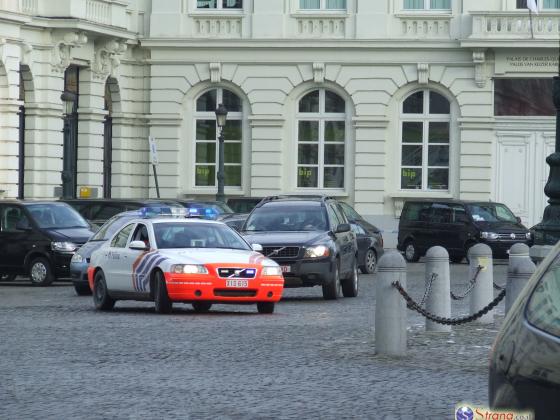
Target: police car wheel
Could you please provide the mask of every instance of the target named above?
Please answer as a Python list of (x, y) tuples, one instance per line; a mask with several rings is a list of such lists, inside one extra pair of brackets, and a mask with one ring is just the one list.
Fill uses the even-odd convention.
[(257, 309), (259, 313), (263, 313), (270, 314), (274, 312), (275, 303), (273, 302), (257, 302)]
[(161, 271), (158, 271), (154, 274), (155, 278), (154, 285), (155, 283), (155, 294), (154, 292), (155, 308), (156, 312), (162, 314), (166, 314), (171, 313), (172, 309), (172, 302), (169, 298), (164, 277)]
[(54, 276), (49, 262), (46, 258), (42, 257), (38, 257), (33, 260), (29, 266), (29, 277), (32, 285), (37, 286), (47, 286), (51, 284), (54, 280)]
[(93, 294), (93, 298), (94, 304), (96, 309), (101, 310), (111, 310), (115, 304), (115, 300), (109, 295), (103, 271), (98, 271), (95, 275), (94, 281)]
[(200, 301), (196, 301), (198, 302), (193, 302), (192, 305), (195, 312), (203, 313), (204, 312), (208, 312), (212, 306), (212, 303), (208, 302)]

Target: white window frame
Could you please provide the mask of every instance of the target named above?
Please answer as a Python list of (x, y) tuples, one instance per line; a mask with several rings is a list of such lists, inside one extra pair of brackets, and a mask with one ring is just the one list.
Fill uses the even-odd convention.
[[(307, 191), (311, 189), (340, 192), (345, 191), (348, 181), (349, 172), (348, 167), (348, 162), (350, 150), (349, 143), (349, 116), (348, 100), (337, 92), (331, 89), (321, 87), (317, 87), (307, 91), (299, 97), (296, 102), (295, 127), (295, 177), (294, 186), (296, 190)], [(324, 160), (324, 152), (325, 148), (324, 133), (326, 121), (343, 121), (345, 125), (344, 152), (344, 163), (339, 165), (329, 164), (325, 165)], [(299, 155), (298, 149), (300, 144), (317, 144), (314, 142), (299, 142), (299, 121), (319, 121), (318, 154), (318, 164), (299, 164)], [(318, 167), (317, 187), (298, 187), (298, 178), (299, 168), (305, 166)], [(343, 186), (339, 188), (335, 187), (324, 187), (324, 171), (325, 167), (342, 167), (344, 171), (344, 175)], [(325, 113), (325, 97), (326, 91), (330, 91), (344, 100), (345, 104), (345, 113)], [(308, 94), (318, 90), (319, 92), (319, 113), (299, 112), (299, 105), (301, 100)], [(328, 144), (342, 144), (342, 142), (328, 142)]]
[(326, 8), (327, 0), (320, 0), (320, 5), (318, 9), (313, 9), (301, 8), (300, 5), (300, 0), (295, 0), (296, 2), (296, 8), (295, 8), (298, 12), (307, 13), (325, 12), (332, 13), (346, 13), (348, 9), (349, 5), (348, 4), (350, 0), (346, 0), (346, 7), (344, 8), (338, 9), (334, 9)]
[(236, 12), (243, 11), (245, 7), (246, 4), (245, 4), (247, 0), (242, 0), (242, 7), (240, 8), (223, 8), (223, 0), (217, 0), (216, 3), (217, 7), (215, 8), (199, 8), (198, 5), (198, 1), (194, 0), (194, 10), (200, 12), (220, 11), (221, 12)]
[[(242, 190), (245, 183), (245, 176), (246, 146), (246, 137), (245, 110), (246, 106), (241, 96), (236, 92), (226, 87), (219, 86), (205, 89), (194, 98), (193, 103), (193, 116), (192, 139), (194, 140), (191, 148), (193, 167), (191, 188), (201, 190), (207, 189), (213, 191), (217, 190), (217, 177), (219, 161), (219, 143), (218, 138), (220, 133), (219, 128), (216, 123), (216, 155), (214, 164), (197, 162), (196, 155), (196, 147), (198, 143), (210, 143), (210, 141), (199, 141), (196, 134), (197, 128), (197, 120), (212, 120), (216, 121), (216, 116), (215, 111), (197, 111), (197, 102), (200, 97), (213, 90), (217, 90), (216, 101), (216, 106), (222, 102), (223, 94), (223, 90), (228, 90), (237, 96), (241, 102), (242, 112), (237, 112), (228, 111), (226, 124), (232, 120), (237, 120), (241, 121), (241, 137), (240, 141), (236, 140), (235, 141), (224, 139), (224, 146), (228, 143), (241, 143), (241, 160), (240, 164), (224, 163), (224, 166), (239, 166), (241, 169), (241, 185), (233, 186), (224, 185), (224, 188), (230, 190)], [(197, 165), (204, 165), (209, 166), (215, 166), (215, 172), (214, 185), (196, 185), (196, 175)]]
[[(452, 104), (450, 100), (443, 94), (433, 89), (427, 88), (415, 90), (410, 92), (404, 97), (399, 106), (399, 137), (398, 172), (397, 176), (398, 190), (404, 192), (429, 192), (450, 193), (452, 189), (452, 144), (453, 146)], [(422, 166), (402, 165), (402, 151), (404, 145), (413, 145), (417, 146), (421, 143), (403, 143), (403, 122), (422, 122)], [(449, 125), (449, 139), (448, 143), (429, 143), (429, 122), (447, 122)], [(422, 171), (421, 189), (403, 188), (401, 179), (403, 167), (410, 168), (420, 168)], [(447, 189), (428, 189), (428, 168), (433, 169), (443, 169), (447, 168), (448, 175)], [(429, 145), (433, 146), (444, 145), (448, 145), (448, 166), (429, 166)], [(449, 102), (450, 114), (429, 114), (429, 108), (430, 92), (434, 92), (444, 97)], [(403, 113), (404, 102), (412, 95), (423, 91), (423, 114)]]
[(405, 0), (399, 0), (402, 2), (401, 5), (403, 11), (410, 12), (420, 11), (441, 12), (449, 12), (452, 10), (453, 6), (453, 0), (450, 0), (450, 7), (445, 9), (432, 9), (430, 4), (431, 0), (424, 0), (424, 7), (422, 8), (405, 8)]

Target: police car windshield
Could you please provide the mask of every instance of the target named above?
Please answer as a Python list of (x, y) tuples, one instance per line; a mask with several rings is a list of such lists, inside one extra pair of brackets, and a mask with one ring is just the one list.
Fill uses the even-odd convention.
[(59, 229), (68, 228), (89, 228), (89, 225), (86, 221), (77, 211), (65, 204), (49, 204), (44, 203), (40, 204), (34, 204), (27, 207), (31, 217), (40, 228), (55, 228)]
[(233, 249), (250, 250), (249, 245), (234, 231), (226, 225), (207, 223), (154, 223), (153, 227), (157, 245), (159, 249), (182, 248), (212, 248)]

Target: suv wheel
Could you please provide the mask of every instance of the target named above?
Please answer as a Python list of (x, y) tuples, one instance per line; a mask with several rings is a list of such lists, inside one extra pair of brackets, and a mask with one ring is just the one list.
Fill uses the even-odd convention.
[(375, 271), (377, 264), (377, 257), (376, 252), (372, 249), (368, 249), (365, 256), (364, 261), (364, 266), (360, 267), (361, 272), (364, 274), (373, 274)]
[(47, 286), (51, 284), (54, 280), (54, 276), (52, 272), (51, 266), (49, 262), (45, 257), (41, 257), (33, 259), (29, 267), (29, 277), (32, 285), (37, 286)]
[(331, 276), (327, 281), (322, 287), (323, 296), (325, 300), (334, 300), (342, 296), (342, 288), (340, 279), (339, 268), (338, 260), (336, 260), (333, 266), (333, 272)]
[(342, 290), (344, 297), (356, 297), (358, 294), (359, 281), (358, 274), (357, 262), (358, 261), (354, 260), (352, 270), (349, 276), (342, 284)]
[(404, 258), (409, 262), (416, 262), (418, 261), (420, 257), (417, 249), (413, 241), (409, 240), (410, 241), (407, 241), (404, 247)]

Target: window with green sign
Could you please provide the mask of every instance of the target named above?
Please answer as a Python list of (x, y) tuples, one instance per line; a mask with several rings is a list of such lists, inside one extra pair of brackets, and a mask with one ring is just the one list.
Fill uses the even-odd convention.
[(404, 100), (401, 111), (401, 148), (400, 185), (402, 190), (449, 190), (450, 124), (450, 103), (443, 95), (431, 90), (422, 90), (413, 93)]
[(240, 187), (242, 183), (242, 154), (243, 122), (242, 103), (241, 98), (231, 91), (221, 88), (206, 91), (196, 99), (195, 126), (195, 161), (194, 174), (195, 186), (202, 187), (212, 187), (217, 185), (218, 143), (219, 129), (216, 122), (215, 110), (218, 104), (222, 103), (228, 111), (226, 124), (223, 129), (224, 141), (224, 180), (225, 186)]
[(296, 117), (297, 135), (297, 163), (296, 176), (298, 188), (326, 188), (343, 189), (345, 179), (346, 133), (346, 104), (343, 98), (331, 91), (323, 89), (316, 89), (304, 95), (298, 103), (298, 112)]

